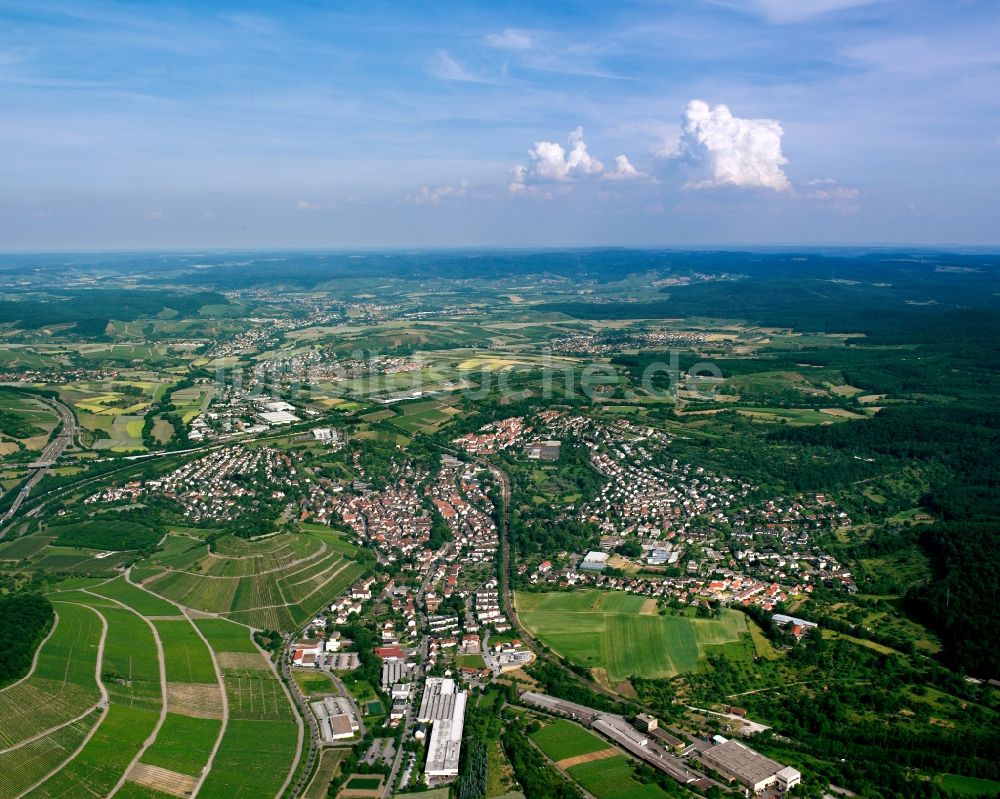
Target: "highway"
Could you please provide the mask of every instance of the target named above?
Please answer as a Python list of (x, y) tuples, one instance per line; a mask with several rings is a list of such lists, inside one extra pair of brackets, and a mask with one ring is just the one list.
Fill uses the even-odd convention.
[(76, 421), (71, 410), (60, 402), (46, 397), (38, 399), (54, 410), (61, 420), (61, 428), (59, 434), (49, 442), (37, 460), (27, 465), (31, 472), (20, 488), (11, 506), (0, 520), (0, 525), (5, 524), (14, 517), (33, 489), (67, 448), (73, 443), (76, 431)]

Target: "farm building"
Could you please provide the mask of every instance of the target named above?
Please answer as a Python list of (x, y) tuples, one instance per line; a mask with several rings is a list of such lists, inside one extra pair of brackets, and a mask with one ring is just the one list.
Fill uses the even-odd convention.
[(787, 790), (800, 783), (801, 775), (797, 770), (783, 765), (734, 740), (723, 739), (723, 742), (709, 748), (702, 752), (699, 757), (703, 763), (726, 777), (738, 781), (756, 793), (776, 784), (782, 790)]

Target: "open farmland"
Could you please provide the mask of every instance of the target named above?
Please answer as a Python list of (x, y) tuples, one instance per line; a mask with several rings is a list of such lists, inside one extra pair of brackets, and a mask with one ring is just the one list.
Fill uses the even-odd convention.
[[(0, 693), (5, 722), (0, 729), (0, 767), (7, 763), (13, 775), (0, 786), (0, 799), (88, 796), (162, 797), (192, 795), (205, 779), (207, 795), (231, 795), (238, 785), (240, 796), (275, 796), (298, 763), (302, 728), (289, 696), (264, 654), (254, 644), (247, 628), (219, 618), (198, 619), (199, 626), (182, 614), (179, 608), (120, 577), (84, 587), (68, 586), (51, 594), (59, 619), (40, 651), (35, 670)], [(99, 708), (98, 675), (107, 700), (106, 708)], [(252, 791), (245, 782), (248, 770), (254, 774)], [(230, 725), (224, 720), (228, 697)]]
[(199, 775), (207, 763), (211, 752), (222, 726), (222, 722), (217, 719), (208, 719), (189, 716), (178, 713), (168, 712), (155, 740), (142, 756), (141, 763), (195, 777)]
[(608, 743), (576, 724), (560, 719), (547, 724), (530, 736), (536, 745), (552, 760), (557, 761), (603, 751), (611, 748)]
[(700, 661), (713, 646), (739, 642), (748, 633), (744, 617), (736, 611), (724, 611), (719, 619), (701, 619), (658, 615), (654, 606), (651, 613), (645, 598), (622, 593), (588, 590), (569, 593), (518, 593), (516, 599), (520, 619), (532, 634), (561, 655), (585, 667), (606, 670), (609, 679), (616, 682), (632, 677), (660, 678), (696, 671)]
[(83, 742), (89, 730), (98, 722), (99, 714), (95, 711), (36, 739), (0, 752), (0, 771), (4, 776), (0, 784), (0, 799), (13, 799), (65, 762)]
[[(274, 796), (298, 762), (298, 748), (302, 733), (301, 722), (293, 711), (290, 697), (267, 660), (251, 639), (247, 630), (239, 625), (219, 619), (198, 619), (197, 625), (211, 645), (220, 664), (228, 698), (229, 719), (211, 771), (199, 796), (227, 799), (236, 792), (240, 797)], [(241, 664), (231, 669), (227, 664)]]
[(336, 596), (364, 571), (364, 567), (345, 556), (345, 550), (353, 553), (353, 549), (331, 532), (323, 533), (314, 531), (298, 535), (282, 534), (251, 542), (228, 538), (218, 541), (215, 551), (187, 558), (184, 566), (172, 565), (156, 570), (157, 558), (137, 572), (145, 588), (179, 604), (201, 611), (220, 614), (240, 623), (260, 629), (290, 630), (307, 620), (331, 597)]
[(154, 730), (159, 718), (159, 712), (129, 707), (113, 702), (104, 717), (90, 738), (76, 756), (63, 768), (27, 795), (32, 799), (95, 795), (100, 796), (109, 794), (126, 772), (131, 762), (141, 749), (144, 742)]
[(47, 443), (49, 434), (56, 426), (58, 419), (53, 410), (40, 399), (25, 393), (3, 388), (0, 392), (0, 454), (7, 454), (17, 451), (19, 443), (29, 450), (41, 450)]
[(665, 799), (669, 795), (655, 783), (644, 783), (635, 778), (635, 768), (631, 760), (622, 755), (607, 759), (594, 761), (570, 767), (567, 772), (586, 790), (599, 799)]
[(93, 610), (73, 604), (59, 603), (55, 605), (57, 619), (54, 629), (40, 650), (35, 668), (28, 676), (0, 691), (0, 748), (6, 749), (53, 728), (85, 715), (96, 706), (100, 696), (96, 680), (98, 651), (104, 636), (103, 621)]

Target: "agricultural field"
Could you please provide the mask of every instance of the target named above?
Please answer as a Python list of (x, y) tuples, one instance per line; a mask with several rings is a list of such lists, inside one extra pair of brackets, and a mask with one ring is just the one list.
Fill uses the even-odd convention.
[(537, 746), (553, 761), (560, 761), (607, 750), (611, 747), (607, 742), (576, 724), (563, 720), (557, 720), (547, 724), (530, 736)]
[(655, 783), (644, 784), (635, 778), (635, 769), (632, 761), (622, 754), (611, 758), (593, 761), (572, 766), (567, 770), (573, 779), (598, 799), (667, 799), (668, 794)]
[(89, 714), (101, 698), (97, 683), (98, 652), (104, 637), (104, 625), (101, 617), (91, 609), (70, 603), (56, 603), (55, 607), (57, 618), (54, 628), (40, 649), (35, 667), (26, 677), (0, 690), (0, 748), (8, 749), (32, 737)]
[(246, 628), (220, 619), (198, 619), (197, 625), (213, 647), (222, 672), (229, 703), (229, 721), (210, 773), (199, 795), (226, 799), (235, 793), (241, 796), (273, 796), (297, 764), (301, 723), (293, 711), (289, 695), (264, 656), (252, 641)]
[(452, 404), (453, 400), (439, 400), (435, 399), (402, 405), (397, 407), (398, 414), (392, 419), (392, 423), (409, 434), (420, 432), (425, 433), (433, 433), (453, 417), (459, 413), (458, 409)]
[(517, 593), (516, 601), (520, 618), (531, 633), (553, 650), (581, 665), (606, 674), (609, 681), (618, 682), (632, 677), (661, 678), (698, 670), (700, 661), (714, 648), (731, 645), (734, 653), (745, 653), (752, 658), (752, 643), (748, 651), (741, 643), (744, 636), (749, 639), (745, 617), (737, 611), (724, 611), (718, 620), (659, 615), (655, 603), (642, 597), (617, 592), (585, 591), (546, 593)]
[[(274, 797), (297, 764), (301, 726), (288, 694), (264, 654), (253, 642), (248, 628), (217, 618), (189, 620), (176, 606), (120, 578), (104, 581), (70, 581), (50, 595), (57, 612), (57, 622), (39, 652), (37, 665), (29, 675), (0, 692), (0, 768), (8, 763), (12, 776), (0, 785), (0, 799), (13, 799), (24, 792), (33, 799), (117, 793), (126, 797), (188, 796), (205, 780), (201, 795)], [(228, 699), (230, 723), (224, 723), (224, 706)], [(103, 693), (108, 702), (104, 710), (97, 704)], [(255, 776), (251, 788), (246, 781), (248, 771)]]
[(13, 748), (0, 751), (0, 772), (5, 776), (0, 783), (0, 799), (14, 799), (66, 762), (82, 744), (89, 731), (96, 725), (100, 714), (95, 711), (56, 729), (41, 737)]
[(167, 548), (143, 564), (135, 573), (145, 588), (169, 600), (200, 611), (220, 614), (237, 622), (261, 629), (291, 630), (311, 617), (329, 598), (338, 594), (364, 572), (364, 567), (346, 556), (355, 550), (326, 527), (326, 533), (314, 528), (300, 535), (282, 534), (251, 542), (229, 537), (218, 541), (214, 552), (192, 551), (191, 541)]
[(215, 683), (217, 678), (209, 649), (194, 627), (187, 619), (177, 620), (157, 620), (153, 622), (161, 642), (166, 666), (168, 683)]

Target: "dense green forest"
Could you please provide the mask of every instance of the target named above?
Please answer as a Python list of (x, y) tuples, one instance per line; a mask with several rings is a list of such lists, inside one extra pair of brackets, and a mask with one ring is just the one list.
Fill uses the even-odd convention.
[(906, 608), (935, 630), (945, 646), (943, 659), (961, 670), (988, 677), (1000, 676), (1000, 616), (997, 612), (1000, 600), (1000, 525), (994, 522), (949, 522), (937, 524), (921, 530), (918, 540), (929, 556), (934, 579), (909, 591), (906, 598)]
[(90, 337), (103, 335), (110, 318), (126, 321), (155, 316), (165, 309), (171, 309), (183, 315), (195, 314), (205, 305), (226, 305), (229, 301), (223, 296), (214, 292), (183, 293), (172, 291), (152, 291), (105, 289), (64, 291), (46, 300), (37, 299), (0, 300), (0, 324), (13, 324), (26, 329), (38, 329), (58, 325), (72, 324), (74, 334)]
[(36, 594), (17, 594), (6, 596), (0, 595), (0, 687), (24, 676), (30, 668), (35, 652), (54, 620), (53, 607), (46, 598)]

